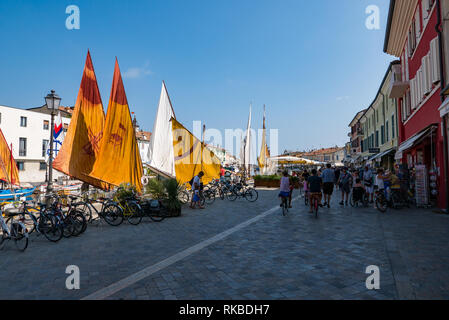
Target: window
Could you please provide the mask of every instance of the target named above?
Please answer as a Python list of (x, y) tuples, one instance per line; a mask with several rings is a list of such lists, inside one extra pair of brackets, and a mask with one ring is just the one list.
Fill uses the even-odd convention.
[(23, 127), (27, 127), (27, 118), (25, 117), (20, 117), (20, 126)]
[(43, 123), (43, 130), (49, 130), (49, 121), (48, 120), (44, 120)]
[(381, 127), (381, 144), (382, 146), (385, 142), (385, 130), (383, 124)]
[(66, 123), (64, 123), (63, 126), (63, 132), (67, 132), (68, 128), (68, 124)]
[(439, 65), (439, 52), (438, 47), (439, 49), (438, 42), (438, 36), (431, 41), (430, 46), (430, 66), (429, 66), (431, 69), (430, 74), (432, 79), (431, 79), (434, 84), (439, 82), (440, 80)]
[(40, 168), (38, 168), (42, 171), (47, 169), (47, 165), (46, 162), (40, 162)]
[(377, 129), (375, 139), (375, 147), (378, 147), (379, 145), (379, 132)]
[(395, 117), (393, 113), (391, 121), (392, 127), (392, 139), (396, 138), (395, 137), (395, 121), (394, 123)]
[(49, 140), (43, 140), (42, 143), (42, 157), (45, 157), (46, 155), (47, 148), (49, 143)]
[(389, 140), (389, 125), (388, 121), (386, 121), (385, 130), (386, 128), (386, 134), (385, 132), (386, 136), (386, 142), (390, 141)]
[(24, 162), (20, 161), (19, 162), (18, 160), (17, 165), (19, 171), (24, 171), (25, 169)]
[(27, 152), (27, 139), (25, 138), (19, 138), (19, 156), (24, 157), (26, 156)]

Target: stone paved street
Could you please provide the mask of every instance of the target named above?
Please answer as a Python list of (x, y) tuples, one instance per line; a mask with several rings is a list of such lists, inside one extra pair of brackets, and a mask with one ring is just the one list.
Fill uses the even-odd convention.
[[(184, 209), (182, 217), (165, 220), (161, 223), (145, 221), (137, 227), (125, 224), (117, 228), (106, 225), (88, 228), (85, 234), (78, 238), (64, 239), (54, 245), (44, 238), (33, 236), (26, 253), (19, 253), (11, 242), (0, 253), (0, 299), (78, 299), (98, 293), (102, 289), (126, 278), (115, 290), (101, 297), (108, 299), (449, 299), (449, 246), (449, 216), (437, 214), (429, 210), (406, 209), (382, 214), (372, 208), (364, 209), (339, 206), (335, 199), (331, 209), (321, 209), (318, 221), (308, 213), (301, 198), (296, 199), (288, 216), (283, 217), (278, 206), (277, 191), (259, 190), (259, 200), (253, 204), (241, 199), (234, 202), (216, 200), (214, 204), (205, 210)], [(67, 290), (65, 286), (67, 265), (78, 265), (81, 273), (81, 290)], [(377, 265), (380, 269), (380, 290), (367, 291), (365, 268), (370, 265)], [(136, 281), (131, 281), (135, 274), (168, 258), (161, 268)], [(235, 230), (226, 237), (217, 239), (213, 237), (263, 213), (264, 217)], [(192, 247), (211, 238), (216, 239), (204, 243), (204, 247)], [(182, 252), (184, 256), (178, 260), (171, 257)]]

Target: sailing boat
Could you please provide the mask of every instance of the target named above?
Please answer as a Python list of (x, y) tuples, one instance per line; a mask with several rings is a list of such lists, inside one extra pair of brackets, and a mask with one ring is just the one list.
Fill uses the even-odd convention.
[(246, 176), (250, 175), (251, 155), (251, 150), (252, 146), (251, 142), (252, 138), (251, 133), (251, 113), (252, 105), (250, 105), (249, 115), (246, 133), (246, 136), (244, 140), (243, 155), (243, 165), (245, 172)]
[(202, 179), (203, 184), (207, 184), (215, 179), (219, 179), (220, 175), (221, 161), (204, 143), (197, 138), (180, 123), (176, 119), (172, 118), (171, 120), (173, 129), (172, 142), (175, 158), (174, 157), (175, 164), (176, 178), (179, 182), (181, 184), (188, 182), (201, 171), (203, 171), (204, 175)]
[(176, 119), (173, 107), (166, 88), (165, 82), (162, 82), (162, 88), (157, 112), (149, 147), (148, 154), (149, 163), (145, 164), (153, 171), (160, 175), (170, 178), (174, 178), (176, 176), (174, 155), (172, 139), (172, 122), (170, 121), (172, 118)]
[(266, 140), (266, 115), (265, 104), (264, 106), (263, 123), (262, 144), (259, 159), (258, 157), (258, 162), (260, 170), (260, 174), (262, 175), (266, 175), (273, 174), (274, 172), (274, 166), (273, 162), (270, 158), (270, 154), (268, 148)]
[(102, 141), (105, 118), (102, 102), (90, 53), (88, 50), (80, 87), (77, 98), (72, 118), (65, 138), (62, 146), (56, 158), (53, 163), (53, 168), (63, 173), (101, 189), (106, 189), (110, 186), (102, 181), (88, 175), (99, 155), (101, 141)]
[(14, 200), (18, 198), (26, 197), (30, 196), (34, 192), (35, 188), (31, 188), (13, 189), (13, 186), (19, 186), (20, 183), (19, 180), (18, 170), (13, 157), (12, 152), (12, 144), (11, 149), (9, 148), (5, 138), (0, 127), (0, 181), (4, 182), (9, 185), (9, 189), (5, 190), (0, 190), (0, 201)]
[(184, 127), (181, 123), (177, 121), (173, 107), (164, 82), (163, 83), (158, 108), (152, 134), (150, 147), (148, 153), (149, 163), (144, 164), (152, 171), (167, 178), (174, 178), (181, 184), (188, 182), (202, 170), (205, 174), (202, 179), (205, 184), (209, 183), (211, 180), (219, 178), (221, 163), (217, 156), (197, 138)]
[(86, 174), (96, 179), (115, 186), (118, 186), (123, 183), (128, 183), (136, 187), (137, 191), (141, 193), (142, 187), (141, 179), (143, 174), (143, 168), (135, 132), (132, 121), (128, 103), (117, 59), (116, 60), (113, 81), (103, 134), (98, 154), (91, 172)]

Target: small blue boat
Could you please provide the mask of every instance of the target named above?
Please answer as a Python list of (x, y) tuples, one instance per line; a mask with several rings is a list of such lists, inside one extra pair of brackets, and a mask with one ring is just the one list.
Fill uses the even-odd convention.
[(2, 190), (0, 190), (0, 201), (19, 200), (24, 197), (28, 197), (32, 195), (36, 188), (26, 188), (24, 189)]

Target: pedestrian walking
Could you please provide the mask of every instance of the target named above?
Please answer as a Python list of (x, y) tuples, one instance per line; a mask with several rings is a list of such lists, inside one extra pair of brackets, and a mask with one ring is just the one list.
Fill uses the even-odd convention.
[(331, 168), (331, 164), (327, 163), (325, 171), (324, 169), (321, 176), (323, 183), (324, 204), (325, 207), (327, 205), (328, 208), (330, 208), (330, 203), (333, 192), (335, 181), (335, 173), (333, 169)]
[(190, 208), (195, 209), (198, 204), (199, 209), (204, 209), (204, 206), (201, 205), (201, 200), (200, 196), (202, 181), (201, 183), (201, 179), (204, 175), (203, 171), (200, 171), (192, 180), (192, 191), (193, 193)]
[(341, 192), (341, 196), (342, 194), (340, 205), (348, 205), (350, 190), (351, 192), (352, 180), (352, 175), (349, 173), (347, 168), (345, 167), (342, 172), (339, 179), (339, 184)]

